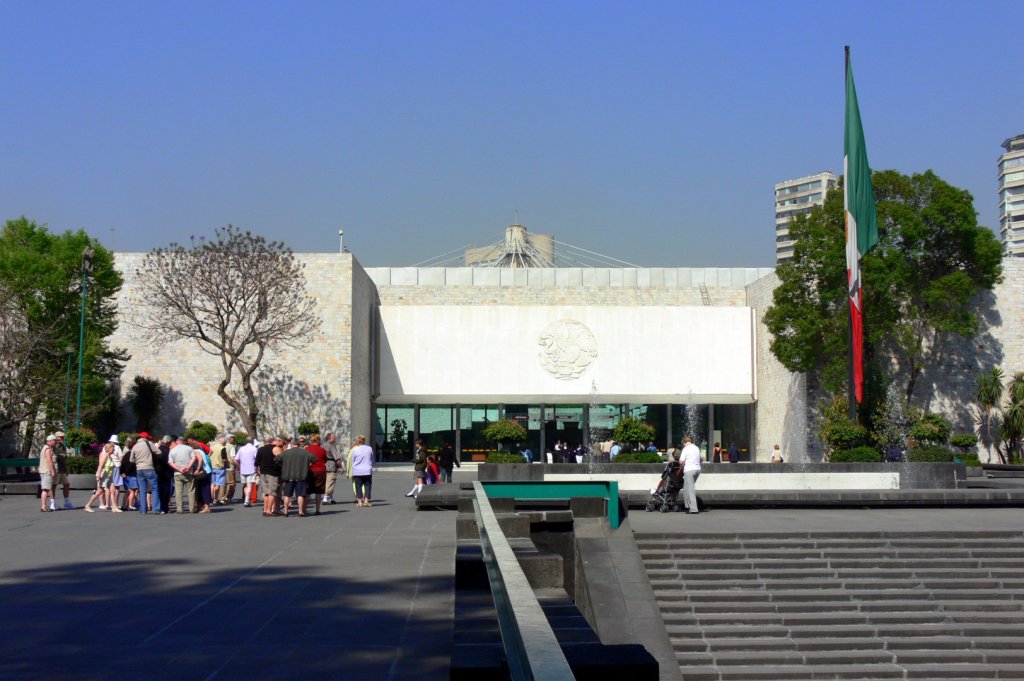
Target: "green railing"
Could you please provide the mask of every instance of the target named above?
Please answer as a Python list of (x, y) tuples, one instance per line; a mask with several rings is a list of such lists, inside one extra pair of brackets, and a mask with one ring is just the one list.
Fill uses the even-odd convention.
[(618, 529), (621, 520), (618, 487), (618, 481), (559, 481), (555, 482), (531, 481), (488, 481), (482, 483), (488, 495), (493, 498), (538, 499), (570, 499), (574, 497), (595, 497), (604, 498), (607, 502), (607, 513), (611, 529)]
[(474, 509), (481, 540), (482, 553), (489, 579), (510, 674), (511, 681), (570, 681), (575, 678), (550, 625), (496, 517), (483, 484), (474, 481)]

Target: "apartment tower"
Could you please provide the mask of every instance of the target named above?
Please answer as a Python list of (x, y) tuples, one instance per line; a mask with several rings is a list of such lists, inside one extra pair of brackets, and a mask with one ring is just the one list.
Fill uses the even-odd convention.
[(808, 213), (815, 207), (823, 204), (827, 191), (836, 185), (837, 178), (835, 174), (826, 171), (815, 175), (785, 181), (775, 185), (775, 212), (776, 256), (777, 264), (792, 258), (794, 242), (789, 233), (789, 224), (795, 215)]
[(1024, 133), (1005, 140), (1002, 145), (1006, 152), (999, 157), (998, 166), (1000, 235), (1005, 255), (1024, 258)]

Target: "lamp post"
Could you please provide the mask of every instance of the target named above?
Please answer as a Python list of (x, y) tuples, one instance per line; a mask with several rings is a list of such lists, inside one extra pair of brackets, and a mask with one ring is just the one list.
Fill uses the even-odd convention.
[(75, 345), (68, 344), (65, 348), (67, 359), (66, 395), (63, 423), (65, 433), (68, 429), (70, 416), (70, 399), (71, 377), (71, 364), (72, 356), (75, 350)]
[(85, 308), (87, 296), (87, 277), (92, 268), (92, 258), (96, 252), (88, 246), (83, 249), (82, 256), (82, 290), (79, 347), (78, 369), (77, 376), (77, 390), (75, 428), (80, 430), (81, 424), (82, 375), (83, 371), (84, 344), (85, 322)]

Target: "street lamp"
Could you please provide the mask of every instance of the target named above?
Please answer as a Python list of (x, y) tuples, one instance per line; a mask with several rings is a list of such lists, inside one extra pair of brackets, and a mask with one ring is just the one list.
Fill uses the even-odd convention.
[(81, 412), (82, 382), (84, 347), (85, 319), (85, 309), (87, 294), (87, 277), (93, 266), (92, 259), (95, 254), (94, 250), (88, 246), (83, 249), (82, 256), (82, 289), (78, 364), (77, 383), (76, 416), (75, 422), (77, 430), (81, 428)]
[(70, 398), (71, 376), (71, 366), (72, 356), (75, 350), (75, 346), (69, 343), (65, 348), (67, 359), (66, 397), (63, 418), (64, 431), (68, 430), (70, 414)]

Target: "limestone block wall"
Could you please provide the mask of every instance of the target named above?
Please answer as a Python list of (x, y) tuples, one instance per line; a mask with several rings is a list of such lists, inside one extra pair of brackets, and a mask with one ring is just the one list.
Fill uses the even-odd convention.
[(745, 286), (771, 272), (771, 268), (556, 268), (510, 269), (461, 267), (457, 268), (368, 268), (367, 273), (376, 285), (381, 305), (428, 305), (435, 304), (458, 305), (599, 305), (603, 306), (646, 305), (654, 306), (675, 305), (693, 306), (703, 304), (700, 286), (704, 285), (712, 306), (746, 306)]
[[(350, 254), (296, 254), (304, 265), (307, 289), (316, 301), (321, 324), (320, 333), (302, 350), (268, 355), (258, 379), (259, 389), (265, 393), (267, 430), (283, 430), (290, 434), (301, 421), (310, 420), (320, 423), (322, 431), (334, 430), (346, 434), (351, 426), (353, 343), (352, 323), (353, 311), (353, 269), (358, 267)], [(222, 375), (219, 357), (206, 353), (195, 342), (171, 341), (165, 343), (135, 322), (137, 307), (146, 304), (137, 296), (137, 282), (142, 274), (138, 270), (145, 253), (121, 253), (116, 255), (116, 267), (124, 274), (125, 284), (117, 300), (121, 325), (112, 339), (112, 346), (126, 348), (131, 355), (122, 375), (122, 385), (125, 390), (136, 374), (160, 380), (168, 390), (163, 416), (162, 431), (179, 433), (188, 422), (197, 419), (212, 422), (222, 429), (237, 430), (241, 422), (215, 392)], [(132, 416), (126, 406), (121, 427), (134, 427)]]
[[(941, 340), (939, 363), (928, 367), (918, 380), (913, 401), (915, 406), (943, 414), (953, 422), (954, 432), (974, 432), (976, 427), (973, 401), (976, 375), (997, 366), (1002, 367), (1006, 382), (1017, 372), (1024, 371), (1024, 258), (1007, 257), (1003, 261), (1004, 280), (991, 291), (983, 294), (977, 299), (977, 311), (981, 321), (980, 334), (970, 339), (950, 336)], [(984, 462), (988, 461), (989, 451), (979, 444), (979, 457)]]
[(755, 430), (754, 454), (756, 462), (766, 463), (770, 461), (775, 443), (781, 445), (786, 461), (799, 462), (808, 460), (807, 441), (808, 424), (806, 378), (803, 374), (794, 374), (784, 367), (770, 351), (771, 336), (763, 320), (765, 311), (771, 305), (773, 292), (779, 282), (778, 277), (772, 273), (746, 286), (747, 305), (754, 309), (756, 320), (756, 372), (757, 400), (754, 408)]

